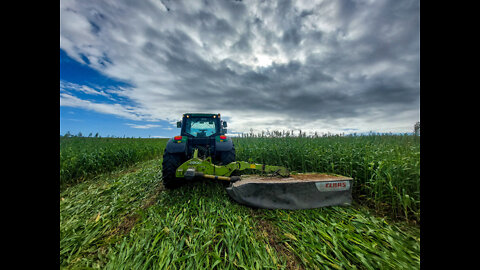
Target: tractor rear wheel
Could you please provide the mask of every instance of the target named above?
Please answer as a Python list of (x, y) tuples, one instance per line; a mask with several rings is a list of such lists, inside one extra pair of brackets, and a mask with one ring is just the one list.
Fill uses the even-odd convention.
[(220, 156), (220, 165), (226, 165), (230, 163), (235, 161), (236, 156), (235, 152), (235, 148), (233, 146), (232, 149), (229, 151), (225, 151), (217, 152), (217, 155), (219, 152)]
[(183, 154), (175, 153), (169, 153), (165, 151), (163, 156), (162, 167), (162, 178), (164, 187), (168, 189), (172, 189), (181, 186), (185, 181), (181, 178), (176, 178), (176, 172), (177, 168), (183, 163), (185, 159)]

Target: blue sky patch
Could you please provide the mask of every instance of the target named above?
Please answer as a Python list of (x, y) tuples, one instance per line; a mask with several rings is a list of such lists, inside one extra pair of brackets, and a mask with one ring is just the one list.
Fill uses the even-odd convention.
[[(110, 78), (91, 68), (87, 65), (79, 63), (69, 56), (61, 49), (60, 52), (60, 93), (63, 98), (70, 102), (65, 106), (60, 106), (60, 134), (63, 135), (68, 132), (75, 135), (81, 132), (83, 136), (88, 136), (91, 132), (94, 136), (98, 132), (100, 136), (131, 137), (174, 137), (178, 132), (173, 125), (166, 121), (148, 121), (134, 120), (108, 113), (108, 110), (103, 111), (95, 110), (93, 105), (108, 106), (108, 105), (127, 108), (135, 105), (128, 98), (119, 94), (125, 89), (132, 87), (130, 84)], [(109, 59), (105, 55), (105, 61), (111, 63)]]

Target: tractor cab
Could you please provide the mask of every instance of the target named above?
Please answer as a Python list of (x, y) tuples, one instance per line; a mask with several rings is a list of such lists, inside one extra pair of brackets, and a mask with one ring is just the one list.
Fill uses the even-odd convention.
[(227, 123), (220, 119), (220, 114), (191, 113), (187, 113), (183, 115), (182, 121), (177, 122), (177, 127), (182, 129), (181, 130), (180, 136), (175, 136), (174, 141), (180, 140), (185, 143), (185, 152), (187, 158), (191, 158), (195, 149), (199, 149), (199, 154), (204, 157), (210, 156), (215, 159), (219, 158), (219, 151), (230, 151), (234, 145), (225, 137)]
[(228, 123), (220, 119), (220, 114), (184, 114), (182, 120), (182, 121), (177, 122), (177, 127), (181, 129), (181, 136), (184, 136), (194, 138), (200, 138), (213, 137), (223, 135), (227, 132), (226, 128)]

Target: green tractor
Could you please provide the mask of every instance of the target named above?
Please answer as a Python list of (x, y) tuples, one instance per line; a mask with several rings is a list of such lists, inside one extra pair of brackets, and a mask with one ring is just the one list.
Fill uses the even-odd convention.
[(181, 134), (170, 139), (167, 143), (163, 157), (162, 170), (162, 177), (164, 186), (168, 189), (175, 188), (181, 185), (186, 181), (196, 178), (203, 178), (233, 182), (240, 180), (237, 174), (241, 171), (249, 169), (261, 171), (264, 174), (272, 174), (286, 177), (290, 174), (287, 169), (282, 167), (258, 164), (235, 160), (235, 148), (232, 140), (225, 135), (227, 131), (227, 123), (220, 119), (220, 114), (210, 114), (188, 113), (183, 115), (182, 121), (177, 122), (177, 128), (181, 128)]
[(196, 149), (198, 151), (197, 156), (204, 159), (210, 157), (213, 164), (218, 165), (225, 165), (235, 161), (235, 149), (232, 140), (226, 137), (227, 129), (227, 122), (220, 119), (220, 114), (187, 113), (183, 115), (182, 121), (177, 122), (177, 128), (181, 129), (180, 135), (170, 139), (167, 144), (164, 152), (162, 165), (163, 181), (166, 188), (173, 188), (182, 184), (185, 179), (179, 179), (176, 175), (176, 170), (185, 162), (193, 157)]

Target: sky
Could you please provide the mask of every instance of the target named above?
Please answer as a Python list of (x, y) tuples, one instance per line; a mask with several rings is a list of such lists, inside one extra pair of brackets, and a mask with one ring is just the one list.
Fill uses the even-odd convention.
[(228, 135), (233, 136), (243, 132), (302, 130), (303, 133), (400, 133), (413, 132), (414, 125), (420, 118), (420, 1), (360, 1), (341, 0), (329, 1), (250, 1), (246, 0), (188, 1), (169, 0), (121, 1), (61, 0), (60, 5), (60, 134), (75, 134), (126, 137), (172, 137), (179, 134), (176, 124), (186, 112), (219, 113), (228, 123)]

